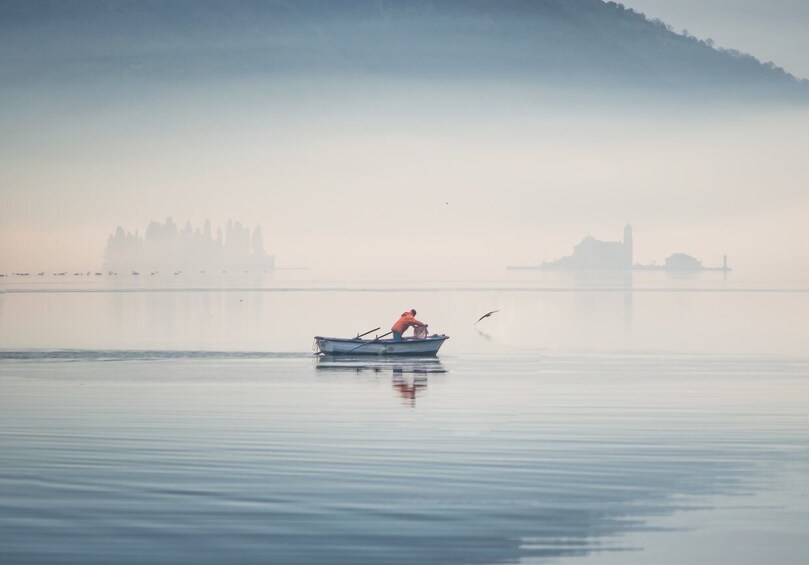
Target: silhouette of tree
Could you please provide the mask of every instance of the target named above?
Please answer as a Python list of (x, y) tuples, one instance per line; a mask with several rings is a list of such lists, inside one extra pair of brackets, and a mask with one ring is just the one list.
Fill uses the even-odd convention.
[(109, 236), (104, 254), (105, 269), (112, 271), (141, 270), (158, 271), (237, 269), (256, 270), (273, 269), (274, 257), (267, 254), (264, 247), (263, 234), (260, 225), (251, 230), (238, 222), (228, 221), (225, 234), (217, 227), (215, 240), (211, 237), (212, 227), (208, 219), (202, 229), (196, 228), (189, 222), (179, 231), (172, 218), (167, 217), (163, 224), (153, 221), (148, 224), (144, 238), (140, 237), (137, 231), (133, 234), (118, 226), (113, 234)]

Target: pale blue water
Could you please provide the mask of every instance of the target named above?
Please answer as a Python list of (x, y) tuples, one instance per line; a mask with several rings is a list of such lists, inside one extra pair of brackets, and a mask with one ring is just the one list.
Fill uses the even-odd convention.
[[(383, 307), (397, 314), (415, 298), (402, 292), (366, 294), (331, 291), (310, 293), (175, 293), (171, 294), (0, 294), (0, 563), (581, 563), (807, 562), (809, 521), (809, 358), (801, 351), (808, 332), (799, 323), (809, 299), (805, 294), (636, 294), (628, 307), (624, 296), (601, 293), (444, 292), (443, 298), (416, 296), (421, 314), (452, 337), (438, 359), (397, 361), (316, 359), (308, 351), (313, 328), (354, 324), (350, 332), (371, 329)], [(499, 305), (502, 311), (474, 329), (465, 318)], [(691, 323), (700, 317), (709, 329), (726, 328), (707, 343), (709, 332)], [(759, 323), (739, 328), (739, 318)]]

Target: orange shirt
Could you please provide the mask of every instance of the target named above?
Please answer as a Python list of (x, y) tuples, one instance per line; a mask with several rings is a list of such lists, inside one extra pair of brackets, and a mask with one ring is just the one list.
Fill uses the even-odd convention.
[(411, 312), (407, 311), (402, 314), (398, 321), (392, 326), (391, 330), (396, 332), (403, 333), (411, 326), (423, 326), (426, 325), (416, 319)]

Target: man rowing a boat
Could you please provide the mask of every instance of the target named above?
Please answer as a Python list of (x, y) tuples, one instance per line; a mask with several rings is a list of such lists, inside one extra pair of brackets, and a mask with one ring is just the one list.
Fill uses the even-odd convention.
[(425, 328), (428, 326), (415, 318), (416, 312), (415, 308), (410, 310), (402, 313), (399, 319), (392, 327), (393, 341), (402, 341), (402, 334), (410, 327), (420, 328), (421, 327)]

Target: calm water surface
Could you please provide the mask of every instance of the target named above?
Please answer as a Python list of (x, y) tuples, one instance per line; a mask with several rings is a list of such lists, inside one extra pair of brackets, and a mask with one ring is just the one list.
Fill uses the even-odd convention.
[[(809, 559), (809, 410), (809, 358), (804, 353), (807, 294), (636, 293), (541, 293), (462, 291), (432, 294), (329, 292), (62, 293), (0, 295), (0, 549), (2, 563), (616, 563), (806, 563)], [(378, 312), (398, 311), (416, 304), (434, 330), (452, 335), (438, 360), (315, 359), (307, 349), (314, 333), (354, 333), (390, 322)], [(475, 328), (469, 321), (493, 305), (502, 311)]]

